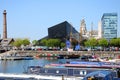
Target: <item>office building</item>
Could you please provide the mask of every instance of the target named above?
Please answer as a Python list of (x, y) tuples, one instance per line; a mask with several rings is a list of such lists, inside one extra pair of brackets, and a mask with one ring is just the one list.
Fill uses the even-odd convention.
[(104, 13), (101, 20), (102, 24), (102, 37), (107, 39), (108, 41), (113, 38), (117, 38), (117, 13)]

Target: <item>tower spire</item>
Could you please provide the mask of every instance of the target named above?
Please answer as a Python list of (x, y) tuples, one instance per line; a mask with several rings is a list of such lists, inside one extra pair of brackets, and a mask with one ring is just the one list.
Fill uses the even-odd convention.
[(80, 41), (81, 43), (83, 39), (83, 35), (86, 35), (87, 32), (85, 20), (83, 19), (82, 18), (80, 25)]
[(7, 37), (7, 22), (6, 15), (6, 13), (7, 15), (6, 10), (4, 10), (3, 15), (3, 39), (6, 39)]
[(93, 35), (93, 21), (91, 24), (91, 38)]

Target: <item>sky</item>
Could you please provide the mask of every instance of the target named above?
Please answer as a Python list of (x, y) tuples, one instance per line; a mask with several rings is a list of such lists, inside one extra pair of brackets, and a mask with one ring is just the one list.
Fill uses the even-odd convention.
[(112, 13), (114, 12), (118, 14), (118, 37), (120, 37), (120, 0), (0, 0), (0, 33), (2, 38), (3, 28), (3, 11), (6, 10), (7, 14), (7, 26), (8, 38), (28, 38), (32, 41), (33, 40), (38, 40), (48, 35), (48, 28), (55, 25), (65, 21), (67, 21), (72, 24), (75, 29), (79, 32), (80, 28), (80, 23), (82, 19), (84, 19), (86, 23), (86, 27), (89, 32), (91, 28), (91, 23), (93, 23), (93, 29), (96, 30), (98, 29), (98, 23), (101, 19), (102, 15), (105, 13)]

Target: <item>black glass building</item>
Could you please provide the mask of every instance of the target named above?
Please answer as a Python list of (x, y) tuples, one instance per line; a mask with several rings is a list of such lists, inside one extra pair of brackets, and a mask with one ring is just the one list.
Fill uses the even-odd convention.
[(62, 39), (70, 38), (70, 34), (79, 34), (77, 30), (75, 30), (75, 29), (71, 24), (66, 21), (65, 21), (61, 23), (60, 23), (49, 28), (48, 29), (48, 37), (51, 38), (58, 38), (64, 40)]

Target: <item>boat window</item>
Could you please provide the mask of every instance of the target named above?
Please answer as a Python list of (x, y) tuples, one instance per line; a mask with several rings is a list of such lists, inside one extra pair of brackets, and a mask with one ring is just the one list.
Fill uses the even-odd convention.
[(80, 73), (80, 75), (86, 75), (87, 73), (87, 71), (85, 70), (81, 70)]
[(59, 73), (59, 70), (57, 70), (56, 73)]

